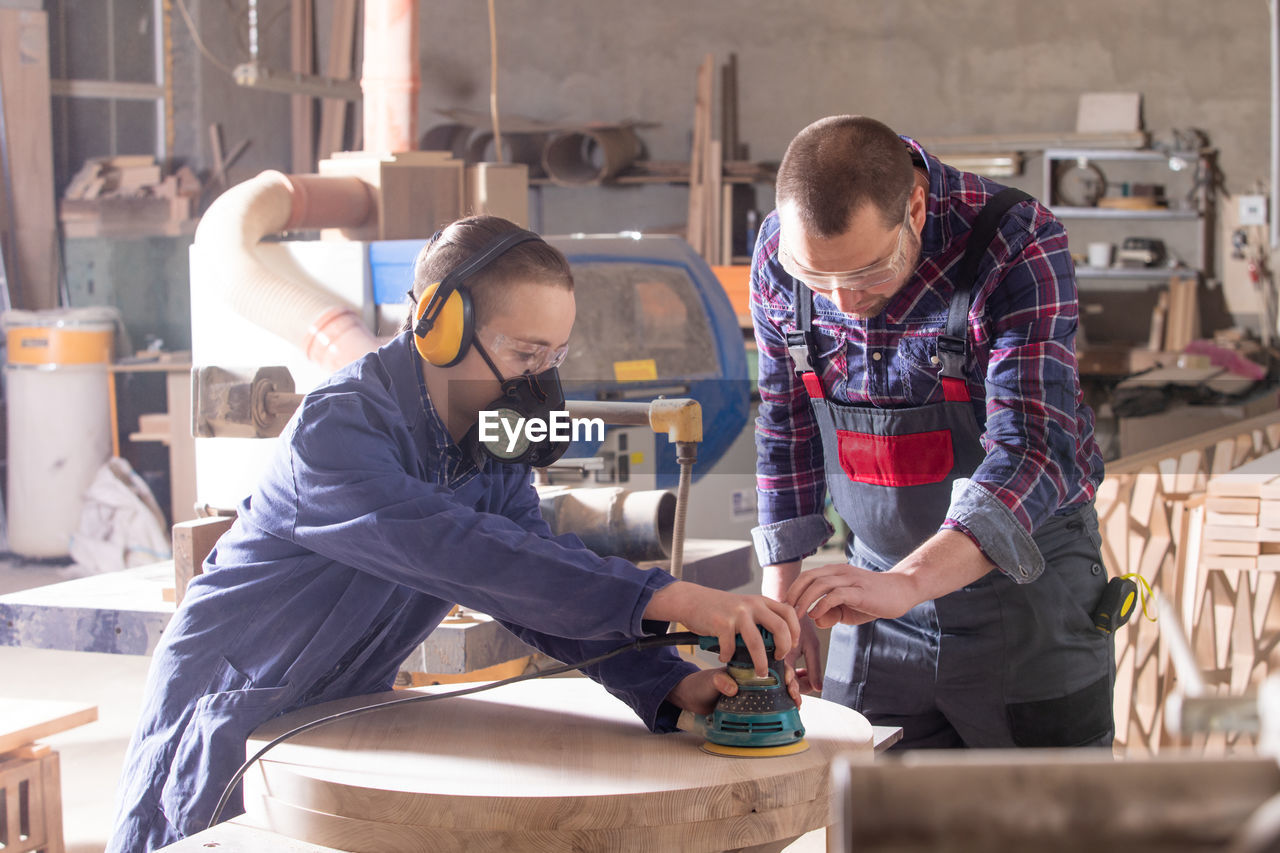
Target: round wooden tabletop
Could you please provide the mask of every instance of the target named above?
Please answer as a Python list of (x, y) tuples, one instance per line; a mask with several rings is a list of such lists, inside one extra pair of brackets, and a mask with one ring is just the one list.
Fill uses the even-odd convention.
[[(689, 732), (652, 735), (629, 708), (588, 678), (552, 678), (523, 682), (464, 697), (394, 707), (323, 726), (278, 745), (245, 775), (245, 821), (296, 839), (356, 851), (441, 850), (718, 850), (748, 847), (797, 836), (828, 824), (828, 767), (833, 756), (843, 751), (872, 751), (872, 727), (860, 713), (836, 704), (807, 696), (800, 711), (810, 749), (795, 756), (735, 759), (701, 752), (702, 737)], [(408, 690), (318, 705), (275, 719), (256, 731), (247, 745), (250, 754), (287, 729), (338, 711), (406, 697)], [(417, 689), (418, 693), (447, 692), (443, 686)]]

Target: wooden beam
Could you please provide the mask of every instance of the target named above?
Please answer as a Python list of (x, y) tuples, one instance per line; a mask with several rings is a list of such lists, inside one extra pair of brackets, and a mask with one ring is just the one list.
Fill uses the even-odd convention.
[(1164, 351), (1165, 328), (1169, 309), (1169, 295), (1167, 291), (1162, 291), (1159, 295), (1155, 307), (1153, 308), (1149, 335), (1148, 348), (1153, 352)]
[(722, 156), (723, 160), (736, 160), (745, 158), (739, 140), (737, 81), (737, 59), (735, 53), (730, 53), (727, 61), (721, 68), (721, 126)]
[(1172, 352), (1181, 352), (1193, 340), (1198, 336), (1200, 327), (1198, 304), (1198, 278), (1194, 276), (1179, 276), (1170, 279), (1168, 287), (1169, 297), (1169, 309), (1165, 333), (1165, 350)]
[(720, 248), (717, 266), (723, 267), (734, 264), (734, 246), (733, 197), (734, 185), (722, 181), (720, 196)]
[(706, 233), (704, 240), (704, 256), (709, 264), (718, 265), (728, 262), (720, 258), (721, 240), (721, 222), (723, 214), (722, 182), (722, 141), (717, 139), (710, 142), (706, 178), (706, 190), (704, 196), (707, 202)]
[(224, 158), (220, 124), (215, 122), (210, 124), (208, 131), (210, 139), (210, 153), (212, 161), (212, 172), (209, 184), (218, 183), (223, 191), (229, 186), (226, 174), (226, 163)]
[[(292, 169), (295, 174), (313, 173), (316, 166), (314, 128), (314, 98), (304, 95), (293, 95), (291, 99), (291, 129)], [(314, 0), (291, 0), (291, 71), (303, 74), (312, 74), (314, 66)]]
[(714, 55), (707, 54), (698, 69), (697, 76), (690, 165), (687, 240), (697, 253), (705, 254), (706, 179), (707, 153), (709, 146), (711, 102), (713, 85)]
[(833, 826), (829, 828), (829, 851), (896, 851), (900, 853), (937, 850), (1149, 850), (1178, 851), (1229, 848), (1253, 813), (1280, 790), (1280, 771), (1264, 757), (1251, 756), (1215, 759), (1179, 755), (1151, 760), (1114, 761), (1110, 750), (1010, 750), (1006, 751), (946, 750), (913, 752), (910, 761), (864, 761), (855, 756), (839, 758), (833, 765)]
[[(5, 114), (6, 145), (12, 186), (2, 187), (11, 199), (14, 222), (5, 221), (3, 231), (8, 232), (11, 241), (4, 248), (6, 266), (18, 273), (13, 277), (20, 285), (12, 294), (14, 308), (47, 309), (58, 305), (58, 245), (52, 159), (53, 153), (47, 19), (46, 12), (0, 8), (0, 84)], [(7, 217), (6, 205), (0, 204), (0, 218)]]
[(5, 698), (0, 700), (0, 756), (35, 741), (98, 720), (98, 706), (64, 701)]
[(1054, 148), (1077, 149), (1140, 149), (1147, 145), (1149, 138), (1145, 132), (1099, 133), (1044, 132), (936, 137), (919, 140), (926, 149), (937, 156), (942, 152), (951, 153), (1001, 153), (1011, 151), (1033, 151)]
[[(352, 75), (356, 14), (356, 0), (334, 0), (328, 63), (328, 76), (335, 79), (348, 80)], [(323, 159), (343, 149), (347, 101), (328, 98), (322, 101), (319, 141), (317, 154)]]
[(203, 562), (223, 533), (230, 528), (234, 521), (231, 517), (216, 516), (180, 522), (172, 526), (172, 532), (175, 578), (175, 601), (180, 604), (190, 581), (202, 573)]

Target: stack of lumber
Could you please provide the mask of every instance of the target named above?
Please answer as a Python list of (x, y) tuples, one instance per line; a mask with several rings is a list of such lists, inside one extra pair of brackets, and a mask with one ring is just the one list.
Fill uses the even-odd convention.
[[(712, 131), (717, 72), (714, 54), (707, 54), (698, 69), (696, 87), (691, 156), (688, 165), (687, 178), (690, 185), (686, 237), (691, 246), (712, 266), (732, 265), (734, 251), (733, 184), (761, 180), (772, 181), (776, 169), (747, 160), (747, 146), (740, 141), (738, 130), (738, 95), (736, 54), (730, 54), (728, 62), (719, 67), (719, 133)], [(658, 164), (649, 162), (649, 172), (655, 172)], [(748, 255), (752, 248), (749, 244), (746, 248)]]
[(1203, 567), (1207, 569), (1280, 571), (1280, 451), (1275, 451), (1209, 481), (1205, 505), (1206, 513), (1203, 541)]
[(698, 68), (693, 126), (693, 135), (689, 173), (690, 187), (688, 205), (687, 242), (711, 265), (720, 264), (720, 218), (722, 211), (723, 151), (720, 140), (712, 138), (712, 102), (714, 86), (715, 60), (713, 55), (707, 54)]
[(1170, 279), (1166, 290), (1160, 293), (1152, 314), (1148, 345), (1150, 350), (1179, 353), (1200, 334), (1199, 277), (1193, 274), (1176, 274)]
[(200, 181), (191, 169), (185, 166), (166, 176), (151, 154), (90, 158), (71, 180), (59, 205), (59, 217), (66, 237), (121, 237), (189, 234), (194, 232), (196, 221), (195, 210), (201, 191)]

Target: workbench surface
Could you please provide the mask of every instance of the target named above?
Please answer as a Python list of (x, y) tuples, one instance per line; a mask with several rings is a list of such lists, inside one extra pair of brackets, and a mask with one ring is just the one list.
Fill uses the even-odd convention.
[[(117, 572), (103, 573), (0, 595), (0, 646), (143, 655), (153, 652), (177, 605), (171, 600), (175, 581), (172, 559)], [(415, 672), (458, 673), (473, 671), (531, 654), (532, 650), (491, 618), (481, 615), (471, 623), (456, 625), (444, 622), (406, 662), (406, 668)], [(749, 543), (732, 540), (692, 540), (686, 544), (685, 578), (723, 590), (751, 581)], [(640, 565), (665, 567), (666, 563), (646, 562)]]
[[(525, 850), (530, 849), (695, 850), (739, 849), (793, 838), (829, 823), (828, 765), (836, 753), (855, 752), (871, 757), (873, 727), (856, 711), (809, 696), (800, 708), (810, 749), (798, 755), (766, 758), (729, 758), (701, 752), (702, 737), (688, 732), (651, 735), (628, 707), (586, 678), (548, 678), (504, 686), (484, 693), (385, 709), (311, 730), (271, 750), (245, 777), (246, 822), (292, 838), (349, 850)], [(365, 706), (405, 697), (400, 692), (329, 703), (286, 715), (260, 728), (249, 741), (250, 754), (289, 728), (345, 708)], [(445, 692), (443, 686), (417, 692)]]
[[(165, 591), (174, 588), (174, 570), (172, 560), (120, 571), (104, 573), (24, 590), (0, 596), (0, 645), (60, 650), (142, 655), (152, 654), (175, 611), (174, 601), (166, 600)], [(530, 654), (532, 650), (500, 624), (483, 614), (476, 614), (466, 623), (443, 623), (416, 649), (408, 662), (415, 671), (438, 673), (460, 673), (477, 670)]]

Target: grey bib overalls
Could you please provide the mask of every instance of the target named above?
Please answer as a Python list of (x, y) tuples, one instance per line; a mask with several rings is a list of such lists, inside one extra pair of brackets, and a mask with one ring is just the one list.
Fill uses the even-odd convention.
[[(1112, 696), (1115, 674), (1113, 640), (1093, 627), (1091, 615), (1108, 579), (1102, 564), (1096, 512), (1092, 504), (1047, 519), (1033, 535), (1047, 567), (1038, 580), (1020, 585), (998, 570), (959, 590), (915, 607), (899, 619), (880, 619), (861, 626), (837, 625), (832, 631), (822, 696), (857, 709), (877, 725), (903, 726), (902, 747), (1057, 747), (1111, 744), (1113, 735)], [(821, 431), (827, 487), (834, 506), (853, 534), (848, 551), (849, 563), (880, 572), (891, 568), (938, 531), (950, 507), (952, 481), (970, 476), (984, 459), (980, 428), (966, 384), (968, 313), (978, 265), (1007, 207), (1030, 197), (1016, 190), (1004, 190), (990, 201), (975, 222), (960, 269), (945, 328), (937, 344), (945, 402), (895, 409), (846, 404), (827, 399), (815, 368), (812, 292), (796, 282), (797, 330), (787, 340)]]

